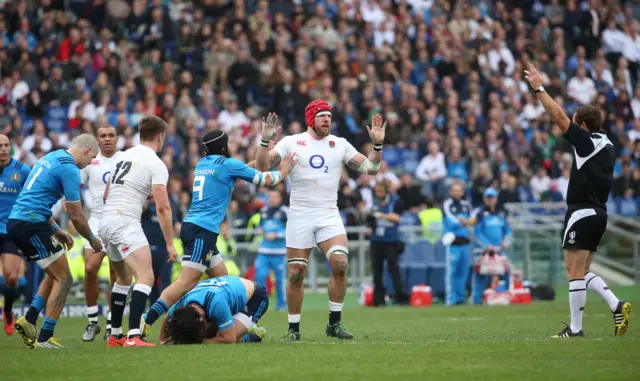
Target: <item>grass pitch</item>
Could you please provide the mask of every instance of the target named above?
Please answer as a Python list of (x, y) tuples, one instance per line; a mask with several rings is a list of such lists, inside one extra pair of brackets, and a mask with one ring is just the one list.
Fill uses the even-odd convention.
[[(618, 380), (640, 380), (640, 318), (631, 320), (631, 328), (624, 337), (613, 337), (613, 319), (607, 307), (596, 295), (589, 292), (584, 321), (585, 338), (558, 342), (548, 337), (564, 328), (561, 321), (569, 321), (565, 292), (560, 289), (558, 302), (535, 302), (531, 305), (501, 307), (475, 306), (415, 308), (399, 307), (376, 309), (358, 307), (354, 294), (348, 296), (343, 317), (345, 324), (357, 336), (353, 341), (341, 342), (326, 337), (324, 332), (328, 317), (326, 294), (307, 295), (301, 322), (302, 342), (282, 344), (279, 340), (287, 328), (286, 313), (269, 310), (260, 323), (268, 329), (267, 340), (263, 344), (158, 347), (154, 348), (107, 348), (101, 338), (91, 343), (82, 343), (81, 336), (87, 320), (81, 318), (66, 318), (58, 323), (56, 334), (69, 349), (61, 350), (30, 350), (24, 347), (19, 336), (8, 337), (0, 333), (0, 381), (45, 380), (49, 381), (90, 380), (268, 380), (357, 380), (361, 381), (440, 380), (547, 380)], [(640, 288), (617, 289), (619, 296), (634, 302), (636, 311), (640, 309)], [(152, 337), (157, 338), (158, 323)]]

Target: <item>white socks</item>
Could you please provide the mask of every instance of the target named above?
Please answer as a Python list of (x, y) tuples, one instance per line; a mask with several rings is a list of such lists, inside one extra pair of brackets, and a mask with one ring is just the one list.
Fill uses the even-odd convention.
[(99, 310), (97, 304), (96, 306), (86, 307), (86, 313), (88, 317), (88, 321), (91, 323), (98, 323), (99, 320), (98, 315)]
[(585, 276), (586, 287), (590, 290), (598, 294), (609, 306), (612, 312), (614, 312), (618, 306), (619, 300), (608, 287), (604, 280), (592, 272), (587, 272)]
[(573, 333), (577, 333), (582, 330), (582, 323), (584, 308), (586, 301), (586, 283), (584, 279), (574, 279), (569, 281), (569, 300), (571, 316), (571, 321), (570, 328)]
[(288, 322), (291, 323), (300, 323), (301, 317), (301, 315), (299, 314), (293, 314), (295, 315), (289, 314), (288, 317)]
[(332, 312), (341, 312), (343, 309), (344, 303), (337, 303), (329, 301), (329, 311)]

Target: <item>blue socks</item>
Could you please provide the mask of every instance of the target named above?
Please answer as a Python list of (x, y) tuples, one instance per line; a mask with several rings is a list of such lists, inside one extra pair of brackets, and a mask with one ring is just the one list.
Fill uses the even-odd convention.
[(151, 307), (149, 311), (148, 311), (146, 315), (145, 322), (149, 325), (153, 325), (158, 318), (168, 311), (169, 307), (163, 300), (159, 298)]
[(45, 317), (42, 325), (38, 340), (38, 342), (45, 342), (50, 339), (53, 335), (53, 334), (57, 321), (48, 317)]
[(39, 313), (46, 307), (46, 301), (41, 295), (37, 295), (33, 300), (29, 309), (24, 318), (31, 324), (35, 325), (37, 321)]
[(256, 334), (251, 334), (245, 333), (242, 338), (242, 343), (257, 343), (262, 342), (262, 338), (261, 338)]

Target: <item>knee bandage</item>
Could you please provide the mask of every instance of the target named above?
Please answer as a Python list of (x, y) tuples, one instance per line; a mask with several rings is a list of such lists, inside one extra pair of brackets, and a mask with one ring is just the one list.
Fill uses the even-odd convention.
[(302, 258), (289, 258), (291, 259), (287, 259), (287, 264), (288, 266), (295, 265), (302, 265), (306, 267), (308, 264), (308, 259)]
[(344, 246), (338, 245), (334, 245), (327, 251), (326, 256), (328, 259), (332, 255), (341, 255), (348, 256), (348, 248)]

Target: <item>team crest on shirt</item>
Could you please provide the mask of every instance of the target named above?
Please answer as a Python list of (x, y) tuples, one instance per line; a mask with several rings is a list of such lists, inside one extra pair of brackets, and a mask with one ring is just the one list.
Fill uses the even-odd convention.
[(11, 180), (15, 182), (18, 182), (20, 180), (20, 176), (18, 172), (16, 172), (11, 176)]
[(329, 147), (331, 148), (335, 148), (335, 141), (331, 140), (329, 142)]

